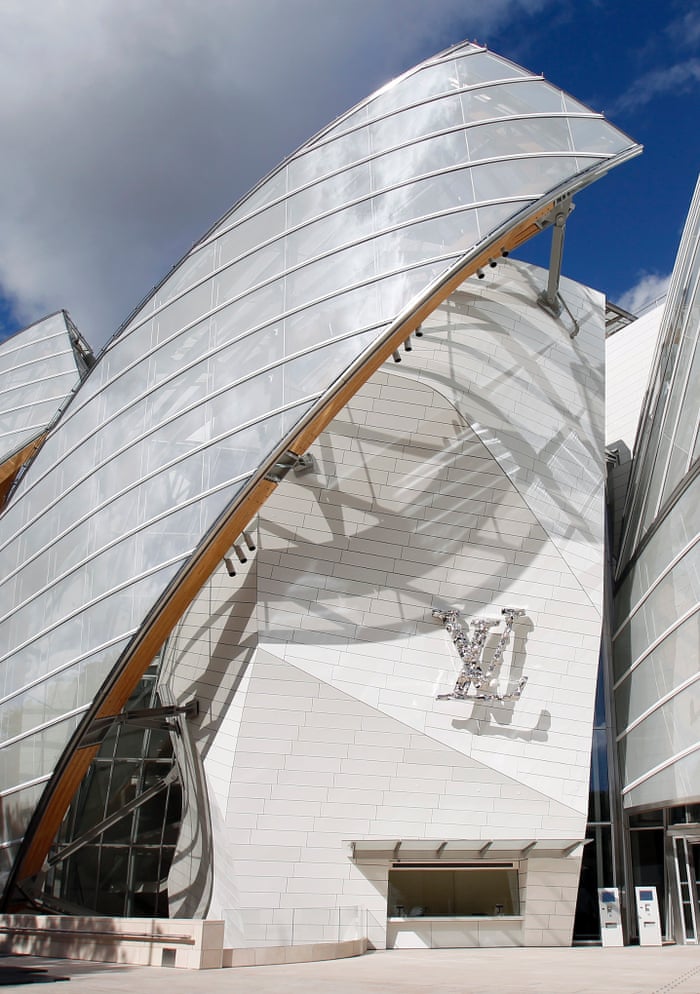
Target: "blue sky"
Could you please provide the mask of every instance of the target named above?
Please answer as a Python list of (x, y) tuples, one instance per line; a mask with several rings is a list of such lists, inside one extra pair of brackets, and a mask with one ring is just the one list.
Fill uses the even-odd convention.
[[(634, 309), (664, 289), (700, 165), (700, 10), (688, 0), (599, 2), (592, 0), (431, 0), (243, 0), (41, 0), (4, 0), (0, 15), (0, 127), (4, 142), (0, 165), (0, 337), (64, 306), (93, 346), (102, 345), (144, 295), (204, 231), (277, 162), (338, 114), (408, 67), (458, 40), (474, 39), (549, 79), (609, 118), (645, 147), (645, 153), (579, 195), (567, 232), (563, 271)], [(524, 257), (546, 264), (550, 241), (544, 235), (520, 251)]]

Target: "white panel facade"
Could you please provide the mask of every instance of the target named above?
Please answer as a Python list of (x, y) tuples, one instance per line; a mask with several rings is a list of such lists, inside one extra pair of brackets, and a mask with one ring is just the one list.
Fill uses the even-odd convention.
[(606, 444), (613, 447), (621, 441), (632, 455), (637, 429), (657, 343), (664, 306), (662, 302), (633, 322), (627, 325), (606, 340)]
[[(198, 734), (212, 800), (214, 890), (209, 915), (226, 917), (232, 942), (272, 944), (294, 909), (306, 909), (311, 918), (359, 907), (369, 916), (371, 941), (392, 944), (404, 925), (386, 922), (389, 859), (351, 859), (351, 844), (374, 839), (380, 848), (397, 843), (460, 840), (527, 852), (520, 861), (521, 914), (480, 930), (456, 922), (458, 936), (442, 934), (434, 944), (567, 944), (570, 940), (581, 850), (567, 854), (558, 840), (582, 840), (585, 831), (593, 701), (601, 628), (603, 392), (603, 300), (598, 294), (566, 281), (561, 290), (581, 329), (572, 341), (566, 320), (555, 321), (534, 303), (547, 274), (508, 262), (482, 281), (470, 280), (425, 325), (399, 366), (383, 367), (313, 446), (313, 470), (287, 479), (260, 514), (256, 551), (234, 580), (221, 571), (170, 642), (172, 685), (183, 702), (195, 689), (204, 709)], [(504, 606), (525, 609), (489, 689), (506, 694), (528, 677), (521, 698), (504, 702), (435, 700), (453, 687), (460, 663), (451, 639), (431, 610), (458, 607), (464, 618), (497, 617)], [(528, 844), (547, 839), (559, 856), (527, 855)], [(486, 662), (498, 638), (496, 629), (486, 642)]]

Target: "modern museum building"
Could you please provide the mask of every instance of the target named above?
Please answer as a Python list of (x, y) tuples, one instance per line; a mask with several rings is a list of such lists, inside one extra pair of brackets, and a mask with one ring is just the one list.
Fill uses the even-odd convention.
[[(698, 540), (700, 194), (693, 200), (666, 303), (636, 320), (596, 291), (561, 276), (564, 229), (578, 191), (641, 151), (634, 141), (566, 93), (476, 44), (466, 42), (423, 63), (352, 109), (295, 152), (215, 225), (132, 314), (96, 359), (66, 313), (55, 314), (0, 344), (0, 874), (3, 896), (0, 941), (42, 950), (64, 932), (81, 948), (109, 921), (114, 959), (147, 936), (170, 935), (154, 962), (188, 966), (186, 936), (211, 923), (198, 966), (265, 961), (265, 951), (296, 949), (298, 959), (364, 948), (557, 945), (600, 940), (599, 887), (620, 897), (624, 941), (638, 940), (634, 887), (655, 888), (664, 938), (697, 942), (700, 880)], [(549, 270), (520, 261), (517, 248), (539, 232), (552, 239)]]

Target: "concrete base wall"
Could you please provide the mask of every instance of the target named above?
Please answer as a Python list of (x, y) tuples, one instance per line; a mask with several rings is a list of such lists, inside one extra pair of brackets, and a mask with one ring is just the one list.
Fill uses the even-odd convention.
[(27, 955), (146, 966), (164, 966), (196, 970), (309, 962), (357, 956), (367, 952), (368, 944), (366, 937), (345, 941), (243, 949), (223, 948), (224, 926), (223, 921), (172, 919), (126, 919), (25, 915), (0, 915), (0, 955)]
[(150, 919), (25, 915), (0, 915), (0, 953), (17, 954), (139, 965), (166, 966), (190, 969), (209, 969), (222, 967), (224, 923), (216, 920)]
[(283, 946), (224, 950), (223, 967), (237, 967), (288, 964), (347, 958), (364, 954), (368, 948), (368, 942), (366, 938), (345, 941), (309, 944), (290, 946)]

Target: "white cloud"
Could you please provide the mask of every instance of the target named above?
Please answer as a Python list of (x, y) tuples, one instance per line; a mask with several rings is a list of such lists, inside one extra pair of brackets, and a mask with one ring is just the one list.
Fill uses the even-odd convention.
[(0, 132), (4, 136), (0, 163), (0, 289), (25, 321), (66, 306), (81, 329), (96, 344), (104, 342), (137, 302), (191, 244), (257, 180), (312, 133), (392, 76), (443, 45), (460, 40), (466, 23), (471, 36), (484, 40), (496, 25), (535, 13), (557, 0), (498, 0), (465, 6), (464, 0), (435, 0), (428, 8), (419, 0), (121, 0), (4, 0), (0, 10)]
[(613, 118), (620, 113), (635, 110), (649, 103), (658, 96), (671, 92), (679, 93), (686, 92), (700, 82), (700, 59), (692, 58), (661, 69), (652, 71), (643, 75), (607, 109), (607, 114)]
[(689, 48), (700, 42), (700, 11), (696, 9), (692, 9), (685, 12), (679, 17), (671, 22), (666, 31), (676, 46)]
[(649, 305), (666, 295), (672, 274), (664, 275), (649, 273), (643, 273), (635, 286), (626, 291), (616, 302), (619, 306), (637, 316)]

